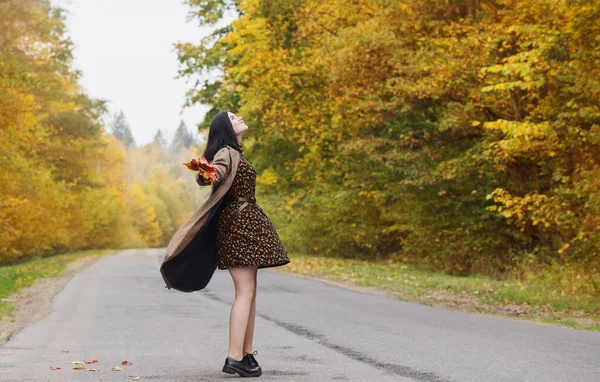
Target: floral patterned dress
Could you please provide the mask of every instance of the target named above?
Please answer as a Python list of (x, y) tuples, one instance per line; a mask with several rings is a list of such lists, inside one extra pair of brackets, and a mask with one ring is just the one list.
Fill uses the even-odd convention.
[(240, 267), (255, 264), (260, 268), (272, 267), (284, 265), (290, 261), (273, 224), (257, 203), (249, 203), (234, 217), (235, 213), (244, 202), (227, 200), (228, 198), (237, 197), (255, 198), (256, 170), (242, 154), (234, 180), (226, 194), (223, 207), (219, 219), (217, 227), (217, 249), (218, 253), (217, 264), (218, 269), (226, 269), (234, 267)]

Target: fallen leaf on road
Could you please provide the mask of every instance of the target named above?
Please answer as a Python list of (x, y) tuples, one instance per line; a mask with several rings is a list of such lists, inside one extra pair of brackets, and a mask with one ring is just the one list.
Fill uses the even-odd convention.
[(81, 365), (78, 365), (74, 367), (72, 368), (78, 370), (82, 369), (85, 369), (85, 366)]
[(88, 371), (95, 372), (99, 371), (99, 369), (91, 368), (86, 370)]
[(115, 366), (110, 370), (115, 371), (121, 371), (124, 370), (120, 367)]
[(122, 365), (132, 365), (132, 363), (126, 360), (125, 359), (122, 363)]
[(72, 364), (77, 364), (80, 365), (78, 364), (83, 364), (83, 362), (79, 361), (72, 361), (71, 360)]
[(50, 369), (53, 370), (63, 370), (59, 367), (55, 367), (51, 366)]
[(141, 377), (134, 376), (130, 376), (130, 380), (139, 380), (140, 378)]
[(61, 350), (61, 352), (66, 353), (70, 352), (68, 351), (70, 350)]
[(84, 363), (89, 364), (97, 363), (100, 361), (96, 360), (84, 360)]

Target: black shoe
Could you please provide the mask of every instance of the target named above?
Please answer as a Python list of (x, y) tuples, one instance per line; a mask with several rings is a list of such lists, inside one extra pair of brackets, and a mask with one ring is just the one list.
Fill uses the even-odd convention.
[(247, 354), (243, 357), (246, 358), (249, 365), (251, 366), (260, 368), (259, 364), (258, 363), (254, 357), (254, 355), (258, 354), (258, 351), (254, 351), (253, 353), (245, 353)]
[(227, 357), (224, 365), (222, 371), (231, 374), (239, 373), (241, 377), (256, 377), (260, 376), (262, 372), (260, 367), (251, 366), (245, 357), (239, 361), (234, 359), (230, 357)]

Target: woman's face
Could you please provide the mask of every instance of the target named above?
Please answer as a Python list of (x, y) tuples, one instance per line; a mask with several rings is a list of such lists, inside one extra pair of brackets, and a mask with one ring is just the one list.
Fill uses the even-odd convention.
[(245, 132), (248, 128), (248, 127), (244, 122), (242, 118), (238, 116), (231, 112), (227, 112), (231, 122), (234, 131), (236, 135), (240, 135)]

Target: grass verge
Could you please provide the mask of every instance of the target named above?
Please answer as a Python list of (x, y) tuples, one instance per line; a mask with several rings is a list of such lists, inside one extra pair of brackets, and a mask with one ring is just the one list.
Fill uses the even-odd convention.
[(105, 254), (114, 251), (109, 249), (101, 250), (90, 250), (74, 252), (53, 256), (9, 266), (0, 267), (0, 319), (6, 316), (11, 316), (15, 307), (13, 303), (3, 300), (7, 297), (18, 292), (23, 288), (31, 286), (36, 280), (44, 278), (61, 276), (65, 270), (68, 264), (77, 259), (85, 257)]
[(562, 295), (557, 291), (549, 293), (547, 288), (536, 285), (526, 285), (515, 280), (501, 281), (480, 276), (460, 277), (426, 271), (416, 266), (398, 263), (355, 260), (302, 255), (293, 255), (291, 262), (277, 271), (302, 275), (358, 287), (363, 290), (392, 296), (406, 301), (476, 313), (490, 314), (582, 329), (600, 331), (600, 297), (593, 298), (568, 295)]

